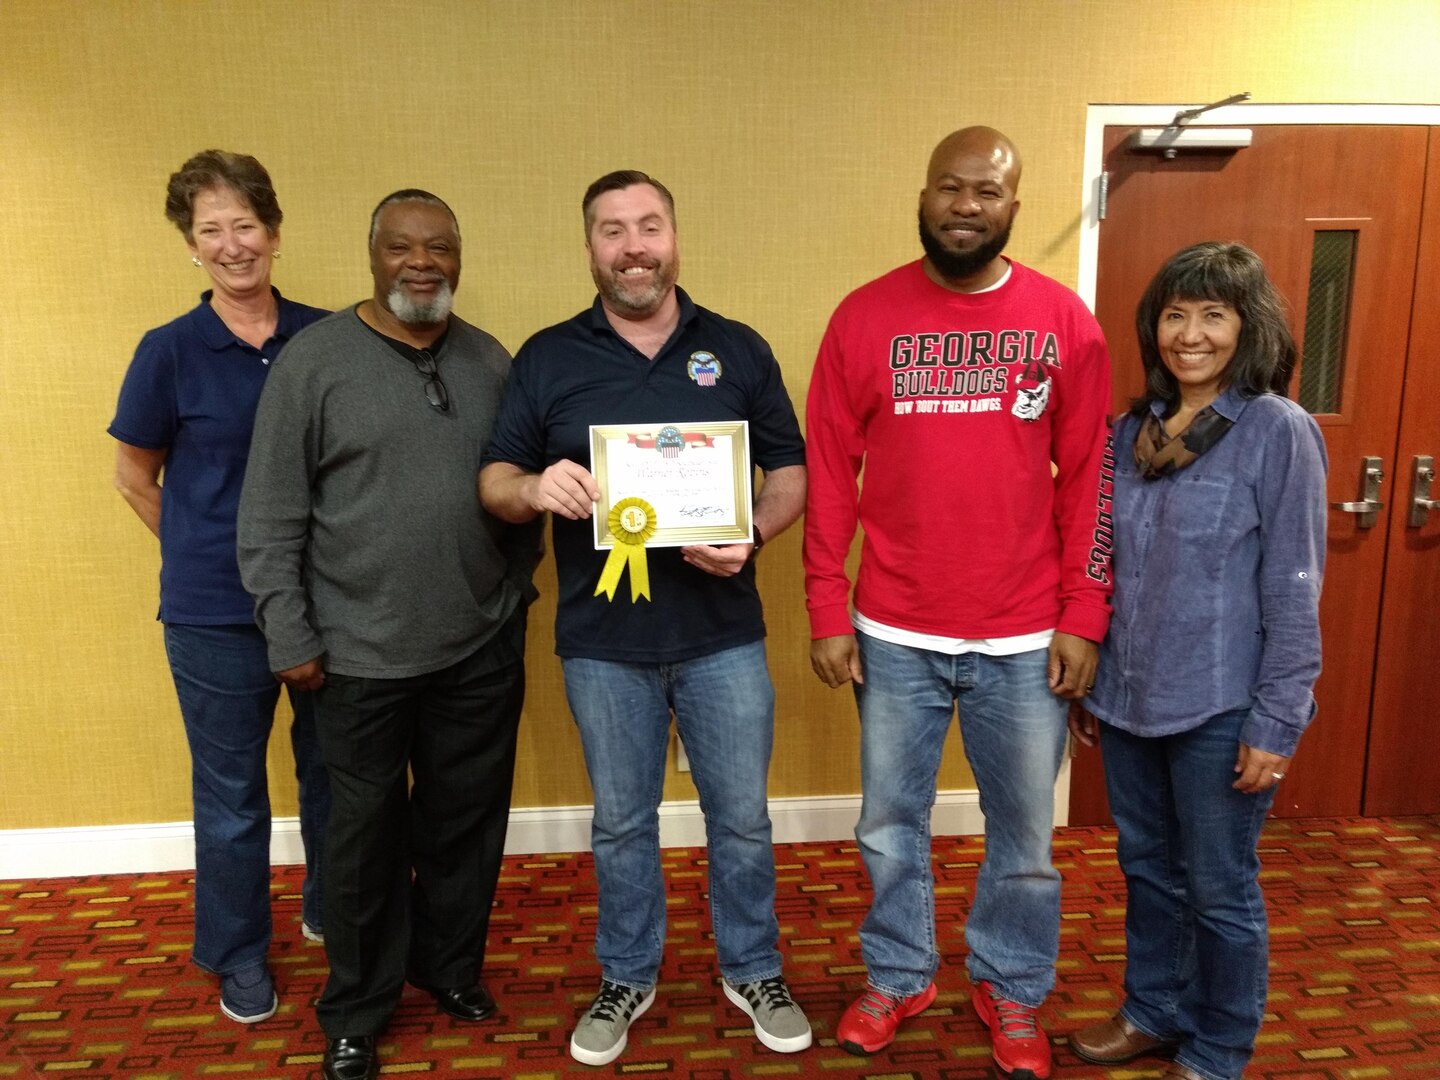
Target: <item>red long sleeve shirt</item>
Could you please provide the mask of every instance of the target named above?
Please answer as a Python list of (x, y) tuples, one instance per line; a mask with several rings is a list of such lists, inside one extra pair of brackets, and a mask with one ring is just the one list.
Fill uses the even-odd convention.
[(1053, 628), (1096, 641), (1103, 639), (1109, 619), (1111, 525), (1106, 416), (1110, 398), (1109, 357), (1100, 327), (1078, 296), (1057, 282), (1012, 261), (1010, 277), (997, 289), (977, 294), (954, 293), (929, 281), (916, 260), (850, 293), (834, 313), (820, 347), (807, 401), (809, 490), (802, 549), (813, 638), (850, 634), (850, 583), (845, 564), (858, 522), (864, 535), (854, 600), (856, 609), (872, 620), (914, 632), (961, 638), (1009, 637)]

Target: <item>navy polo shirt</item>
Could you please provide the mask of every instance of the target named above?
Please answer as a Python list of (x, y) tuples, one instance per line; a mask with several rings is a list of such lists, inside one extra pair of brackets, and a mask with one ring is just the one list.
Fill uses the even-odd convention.
[(325, 310), (291, 302), (272, 289), (279, 307), (276, 334), (259, 350), (237, 339), (209, 304), (213, 292), (206, 290), (197, 308), (143, 336), (122, 384), (116, 414), (107, 432), (119, 441), (144, 449), (168, 451), (162, 479), (160, 603), (158, 619), (169, 624), (232, 625), (253, 623), (254, 602), (241, 584), (236, 555), (236, 518), (258, 401), (272, 360), (295, 333), (328, 314)]
[[(765, 471), (804, 464), (803, 438), (778, 365), (767, 343), (751, 328), (695, 305), (683, 290), (677, 289), (681, 317), (676, 331), (652, 362), (612, 330), (598, 297), (590, 309), (531, 338), (519, 351), (484, 462), (506, 462), (535, 473), (564, 458), (590, 468), (589, 425), (748, 420), (752, 463)], [(613, 601), (593, 594), (609, 551), (594, 549), (592, 521), (570, 521), (553, 516), (553, 539), (560, 589), (555, 634), (559, 656), (647, 663), (676, 662), (761, 640), (766, 632), (752, 564), (731, 578), (718, 578), (684, 562), (678, 548), (655, 548), (647, 551), (652, 600), (631, 602), (628, 581), (623, 579)], [(690, 366), (696, 354), (710, 354), (717, 361), (715, 378)]]

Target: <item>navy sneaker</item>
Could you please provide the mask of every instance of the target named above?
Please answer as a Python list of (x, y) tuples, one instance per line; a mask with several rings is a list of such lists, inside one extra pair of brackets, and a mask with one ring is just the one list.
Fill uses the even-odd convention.
[(273, 1016), (278, 1009), (278, 999), (271, 976), (263, 963), (249, 968), (221, 976), (221, 1010), (224, 1015), (237, 1022), (247, 1024), (257, 1023)]

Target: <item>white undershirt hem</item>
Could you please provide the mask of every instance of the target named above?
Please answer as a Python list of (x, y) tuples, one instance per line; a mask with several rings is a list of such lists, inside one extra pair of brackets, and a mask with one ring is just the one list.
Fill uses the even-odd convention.
[(1021, 635), (993, 638), (958, 638), (915, 632), (891, 626), (871, 620), (856, 610), (852, 616), (852, 624), (856, 630), (878, 639), (894, 644), (954, 656), (972, 652), (992, 656), (1007, 656), (1048, 648), (1056, 632), (1053, 628)]

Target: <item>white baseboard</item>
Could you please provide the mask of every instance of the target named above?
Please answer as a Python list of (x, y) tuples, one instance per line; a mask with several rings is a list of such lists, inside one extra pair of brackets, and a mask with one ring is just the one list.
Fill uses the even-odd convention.
[[(8, 830), (0, 833), (0, 877), (8, 881), (118, 873), (167, 872), (194, 868), (193, 824), (188, 821), (110, 826)], [(272, 831), (272, 862), (288, 831), (294, 833), (294, 847), (299, 850), (298, 818), (274, 819)]]
[[(860, 809), (860, 795), (771, 799), (769, 805), (774, 843), (832, 842), (851, 839)], [(507, 854), (589, 851), (591, 811), (590, 805), (559, 808), (517, 809), (511, 811), (506, 848)], [(976, 790), (940, 792), (932, 817), (932, 827), (937, 834), (968, 835), (984, 831)], [(659, 810), (661, 847), (696, 847), (705, 845), (704, 820), (697, 801), (664, 802)]]
[[(154, 824), (0, 831), (0, 878), (12, 880), (104, 874), (182, 871), (194, 869), (193, 826), (189, 821)], [(506, 847), (507, 855), (581, 851), (589, 849), (591, 806), (512, 809)], [(772, 800), (771, 809), (775, 842), (834, 841), (850, 837), (859, 811), (859, 795), (838, 797)], [(704, 845), (704, 829), (698, 801), (665, 803), (660, 811), (662, 845), (668, 847)], [(934, 819), (937, 832), (974, 833), (984, 828), (975, 792), (944, 792), (938, 800)], [(280, 866), (304, 861), (297, 818), (276, 818), (272, 824), (271, 861)]]
[[(193, 825), (188, 822), (0, 831), (0, 879), (9, 881), (102, 874), (186, 871), (194, 868)], [(860, 808), (860, 795), (774, 799), (769, 802), (775, 843), (835, 842), (851, 839)], [(509, 855), (584, 851), (590, 849), (590, 805), (563, 807), (512, 809), (505, 850)], [(931, 818), (936, 835), (974, 835), (983, 832), (984, 821), (975, 789), (940, 792)], [(697, 847), (705, 844), (704, 823), (697, 800), (662, 803), (660, 810), (661, 845), (665, 847)], [(304, 862), (297, 818), (275, 818), (272, 827), (271, 858), (277, 866)], [(1056, 790), (1056, 819), (1061, 822), (1068, 796), (1067, 775)]]

